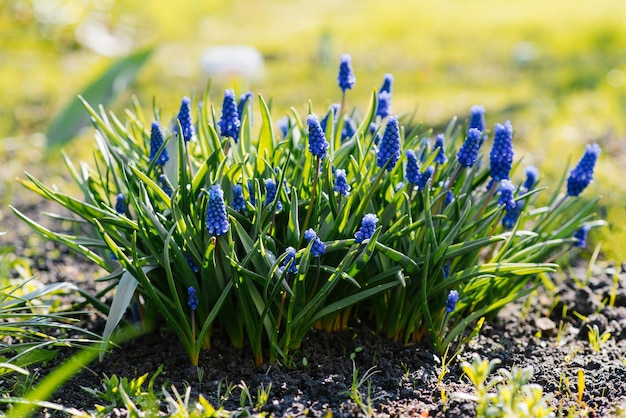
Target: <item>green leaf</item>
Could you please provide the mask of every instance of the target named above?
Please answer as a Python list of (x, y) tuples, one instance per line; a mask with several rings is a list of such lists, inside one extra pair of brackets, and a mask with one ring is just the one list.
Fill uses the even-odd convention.
[[(87, 102), (108, 105), (133, 82), (137, 74), (152, 54), (153, 49), (147, 49), (123, 58), (115, 62), (89, 84), (80, 94)], [(51, 123), (46, 135), (48, 148), (62, 145), (75, 137), (79, 131), (89, 125), (89, 116), (85, 114), (82, 103), (78, 100), (74, 99), (63, 109)]]

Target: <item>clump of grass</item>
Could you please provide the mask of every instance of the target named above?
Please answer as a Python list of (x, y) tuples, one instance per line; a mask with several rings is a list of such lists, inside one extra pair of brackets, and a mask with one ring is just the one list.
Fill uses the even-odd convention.
[[(214, 328), (224, 329), (234, 347), (250, 346), (258, 365), (265, 359), (288, 361), (290, 352), (299, 347), (312, 327), (341, 330), (356, 316), (372, 317), (378, 330), (393, 339), (408, 342), (428, 338), (443, 352), (474, 321), (497, 312), (503, 305), (533, 292), (535, 276), (556, 270), (552, 261), (561, 251), (581, 242), (575, 235), (580, 228), (593, 226), (595, 200), (584, 202), (577, 197), (590, 182), (599, 149), (592, 145), (568, 178), (567, 193), (560, 192), (566, 179), (546, 193), (535, 170), (528, 171), (523, 185), (514, 156), (512, 123), (496, 123), (488, 163), (483, 154), (493, 134), (485, 123), (485, 108), (474, 107), (467, 127), (454, 118), (431, 146), (432, 131), (414, 123), (410, 117), (390, 115), (391, 86), (373, 94), (366, 112), (351, 111), (349, 90), (355, 88), (352, 68), (343, 65), (339, 78), (341, 104), (330, 108), (320, 120), (310, 103), (306, 119), (293, 110), (276, 125), (267, 102), (258, 95), (258, 113), (254, 115), (247, 94), (238, 103), (233, 90), (225, 92), (220, 112), (206, 90), (193, 113), (193, 99), (183, 98), (178, 116), (165, 121), (156, 109), (152, 118), (145, 118), (137, 102), (124, 119), (85, 103), (97, 133), (93, 165), (75, 165), (66, 157), (67, 168), (84, 195), (78, 198), (47, 186), (29, 174), (21, 184), (74, 213), (71, 223), (92, 225), (92, 235), (76, 236), (52, 232), (13, 209), (30, 227), (47, 238), (63, 244), (111, 272), (108, 278), (117, 288), (104, 333), (109, 338), (129, 305), (137, 304), (146, 325), (162, 314), (197, 366), (200, 350), (210, 348)], [(547, 193), (547, 206), (540, 206), (536, 196)]]

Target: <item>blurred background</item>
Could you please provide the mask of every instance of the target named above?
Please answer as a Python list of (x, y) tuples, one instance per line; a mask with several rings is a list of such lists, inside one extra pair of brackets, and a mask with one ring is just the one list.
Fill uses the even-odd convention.
[[(6, 229), (7, 205), (30, 193), (15, 187), (14, 177), (27, 170), (62, 185), (66, 176), (59, 148), (90, 161), (93, 133), (79, 130), (89, 123), (75, 96), (83, 93), (94, 106), (101, 103), (121, 116), (135, 95), (148, 115), (154, 99), (167, 119), (177, 111), (182, 96), (199, 96), (211, 76), (211, 98), (220, 104), (224, 88), (234, 88), (238, 96), (249, 90), (270, 100), (275, 121), (293, 107), (303, 115), (311, 99), (314, 111), (320, 115), (341, 98), (336, 79), (340, 54), (351, 53), (358, 84), (348, 94), (348, 105), (365, 111), (373, 88), (378, 89), (386, 72), (394, 75), (393, 113), (413, 113), (427, 127), (442, 127), (455, 115), (464, 122), (473, 103), (486, 106), (488, 126), (510, 119), (514, 126), (516, 153), (523, 158), (523, 164), (536, 164), (553, 185), (562, 176), (567, 165), (576, 163), (588, 143), (597, 142), (602, 148), (596, 180), (583, 196), (601, 195), (602, 215), (610, 224), (593, 235), (607, 259), (626, 260), (626, 4), (625, 0), (529, 0), (517, 3), (492, 0), (398, 0), (385, 2), (370, 0), (272, 0), (183, 0), (173, 1), (113, 0), (5, 0), (0, 3), (0, 83), (0, 231)], [(224, 46), (239, 46), (225, 51)]]

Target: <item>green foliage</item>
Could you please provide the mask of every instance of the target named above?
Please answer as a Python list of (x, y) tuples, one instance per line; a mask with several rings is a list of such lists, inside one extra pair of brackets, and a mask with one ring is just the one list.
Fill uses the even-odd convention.
[(157, 377), (162, 371), (162, 364), (149, 380), (147, 389), (142, 388), (148, 376), (147, 373), (137, 378), (129, 379), (125, 377), (119, 378), (116, 374), (109, 377), (105, 375), (102, 382), (102, 389), (82, 387), (82, 388), (96, 398), (102, 401), (105, 405), (95, 405), (99, 414), (105, 416), (111, 413), (115, 408), (122, 407), (131, 413), (135, 413), (141, 411), (152, 416), (158, 415), (159, 411), (160, 402), (159, 398), (161, 394), (154, 391), (154, 382)]
[[(173, 159), (164, 167), (149, 159), (151, 122), (143, 116), (137, 102), (124, 121), (100, 107), (99, 112), (84, 102), (97, 131), (94, 166), (83, 163), (77, 168), (67, 157), (65, 163), (84, 196), (77, 199), (30, 176), (21, 184), (77, 215), (69, 221), (93, 227), (91, 235), (76, 236), (52, 232), (12, 209), (39, 234), (63, 244), (111, 272), (109, 279), (117, 288), (104, 335), (109, 337), (138, 292), (145, 304), (141, 308), (148, 323), (154, 323), (157, 313), (164, 316), (196, 365), (202, 348), (209, 348), (214, 328), (223, 328), (236, 348), (248, 343), (259, 365), (266, 349), (270, 360), (288, 361), (290, 351), (298, 348), (309, 330), (315, 326), (330, 330), (342, 329), (356, 315), (371, 314), (379, 330), (397, 341), (418, 341), (427, 335), (442, 352), (479, 318), (495, 314), (503, 305), (531, 293), (533, 278), (558, 267), (548, 261), (576, 241), (572, 237), (582, 224), (593, 219), (595, 203), (561, 196), (555, 187), (545, 207), (538, 206), (537, 198), (546, 188), (516, 189), (514, 198), (523, 209), (512, 230), (500, 224), (505, 212), (489, 182), (489, 167), (481, 160), (471, 168), (462, 167), (454, 157), (465, 132), (454, 118), (445, 129), (448, 161), (440, 165), (434, 162), (437, 153), (428, 140), (432, 132), (405, 119), (400, 131), (401, 151), (414, 150), (423, 166), (435, 166), (433, 177), (420, 189), (405, 181), (403, 156), (395, 167), (377, 166), (377, 135), (386, 130), (386, 122), (375, 115), (378, 95), (374, 92), (364, 116), (353, 110), (359, 128), (351, 138), (341, 138), (342, 118), (330, 118), (326, 130), (331, 145), (324, 160), (308, 152), (308, 133), (295, 109), (289, 116), (284, 136), (274, 130), (270, 108), (259, 95), (260, 125), (254, 134), (250, 107), (243, 112), (239, 142), (218, 136), (217, 114), (206, 90), (199, 103), (195, 141), (187, 143), (175, 135), (167, 135), (159, 154), (166, 149)], [(211, 236), (205, 223), (208, 206), (215, 203), (208, 190), (218, 186), (224, 191), (229, 231)], [(372, 213), (379, 221), (371, 236), (359, 243), (354, 238), (364, 215)], [(334, 171), (338, 168), (345, 170), (352, 190), (345, 197), (334, 190)], [(311, 227), (326, 247), (324, 255), (303, 237)], [(243, 187), (245, 207), (238, 211), (233, 205), (233, 187), (237, 184)], [(187, 304), (188, 288), (195, 289), (200, 303), (192, 311)], [(455, 289), (461, 298), (452, 310), (447, 309), (446, 298)], [(269, 198), (265, 185), (268, 178), (279, 186), (274, 199)], [(296, 257), (285, 265), (288, 247), (296, 248)], [(125, 207), (120, 212), (116, 207), (116, 196), (121, 195)], [(163, 188), (161, 177), (173, 190), (171, 197)], [(154, 120), (167, 125), (155, 108)], [(372, 122), (377, 128), (373, 135), (368, 128)], [(455, 200), (445, 202), (450, 192)]]
[(554, 416), (553, 408), (548, 406), (547, 399), (543, 394), (543, 389), (538, 385), (528, 383), (532, 379), (533, 371), (532, 367), (522, 368), (513, 367), (511, 371), (501, 368), (496, 376), (492, 375), (496, 366), (501, 362), (498, 358), (490, 361), (481, 359), (478, 353), (474, 355), (471, 363), (463, 362), (462, 367), (465, 374), (474, 387), (474, 394), (455, 393), (453, 396), (460, 399), (467, 399), (476, 402), (476, 416), (481, 418), (490, 417), (530, 417), (537, 418)]

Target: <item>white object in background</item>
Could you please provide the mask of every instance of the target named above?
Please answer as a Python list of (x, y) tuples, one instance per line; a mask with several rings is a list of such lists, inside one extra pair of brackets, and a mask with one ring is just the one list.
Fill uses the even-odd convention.
[(210, 47), (204, 50), (201, 56), (201, 65), (204, 72), (213, 77), (229, 77), (236, 76), (244, 78), (249, 81), (258, 80), (263, 77), (264, 69), (264, 63), (262, 55), (256, 48), (249, 46), (218, 46)]

